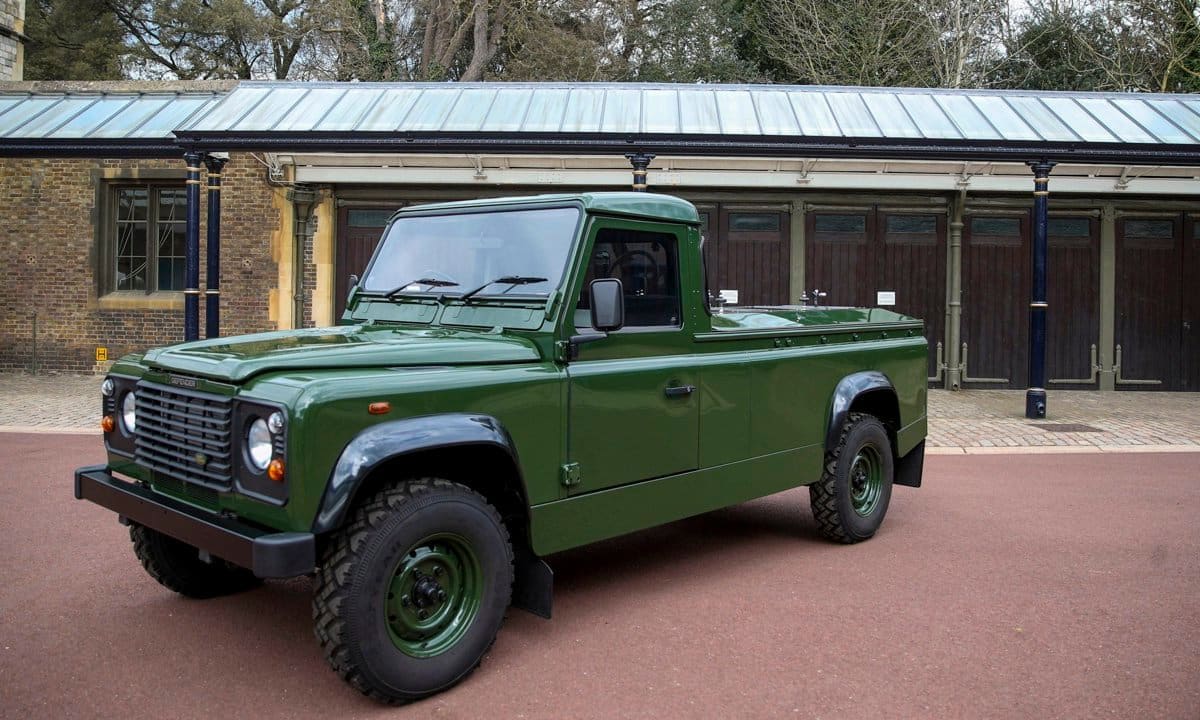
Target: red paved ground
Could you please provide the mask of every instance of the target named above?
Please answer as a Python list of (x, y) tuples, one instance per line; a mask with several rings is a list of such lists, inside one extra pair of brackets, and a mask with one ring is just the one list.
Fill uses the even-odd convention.
[(874, 540), (854, 547), (835, 547), (818, 539), (801, 490), (554, 557), (558, 583), (555, 620), (547, 622), (514, 610), (483, 667), (457, 689), (409, 708), (379, 708), (347, 688), (326, 668), (310, 630), (309, 582), (271, 583), (250, 594), (206, 602), (181, 600), (142, 573), (113, 514), (71, 498), (70, 470), (101, 458), (96, 437), (0, 435), (0, 457), (7, 472), (0, 482), (0, 648), (0, 715), (16, 718), (119, 717), (254, 717), (639, 718), (651, 717), (1200, 718), (1200, 454), (931, 457), (923, 490), (897, 489), (886, 525)]

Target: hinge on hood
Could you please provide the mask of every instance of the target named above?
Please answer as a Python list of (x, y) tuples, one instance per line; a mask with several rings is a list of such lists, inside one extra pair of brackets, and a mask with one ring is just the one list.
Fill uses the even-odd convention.
[(566, 463), (561, 468), (561, 484), (566, 487), (571, 487), (580, 484), (582, 480), (582, 475), (579, 463)]

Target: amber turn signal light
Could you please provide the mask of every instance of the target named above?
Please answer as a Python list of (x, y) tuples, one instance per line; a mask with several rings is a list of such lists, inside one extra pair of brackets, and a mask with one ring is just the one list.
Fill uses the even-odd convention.
[(391, 408), (390, 402), (382, 401), (380, 402), (373, 402), (368, 405), (368, 410), (369, 414), (378, 415), (389, 413)]
[(114, 419), (111, 415), (107, 415), (102, 418), (100, 425), (104, 433), (111, 433), (115, 428), (115, 423)]
[(282, 461), (276, 458), (271, 460), (267, 468), (267, 474), (270, 480), (277, 482), (282, 482), (284, 478), (284, 465)]

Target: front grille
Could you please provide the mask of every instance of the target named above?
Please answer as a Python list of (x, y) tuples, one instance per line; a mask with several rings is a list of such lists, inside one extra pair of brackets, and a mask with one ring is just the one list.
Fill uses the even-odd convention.
[(160, 475), (220, 490), (229, 490), (232, 482), (232, 461), (231, 442), (232, 406), (229, 398), (143, 382), (138, 382), (136, 403), (137, 417), (135, 440), (135, 460)]

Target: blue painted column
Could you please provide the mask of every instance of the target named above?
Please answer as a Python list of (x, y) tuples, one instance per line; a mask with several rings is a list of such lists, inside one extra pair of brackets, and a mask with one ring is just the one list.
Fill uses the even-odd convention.
[(653, 153), (639, 152), (633, 153), (626, 153), (625, 156), (630, 162), (633, 167), (634, 181), (632, 185), (632, 190), (636, 192), (648, 192), (648, 187), (647, 178), (648, 166), (652, 160), (657, 156)]
[(207, 190), (206, 282), (205, 297), (206, 302), (205, 333), (206, 338), (220, 337), (220, 227), (222, 171), (227, 158), (209, 155), (205, 159), (208, 183)]
[(187, 204), (185, 246), (185, 303), (184, 336), (185, 341), (193, 341), (199, 339), (199, 226), (200, 178), (202, 154), (196, 151), (189, 151), (184, 154), (186, 165), (186, 198)]
[(1030, 419), (1045, 418), (1047, 410), (1045, 357), (1046, 351), (1047, 269), (1048, 176), (1055, 163), (1044, 160), (1027, 163), (1035, 174), (1032, 257), (1032, 268), (1028, 386), (1026, 397), (1025, 417)]

